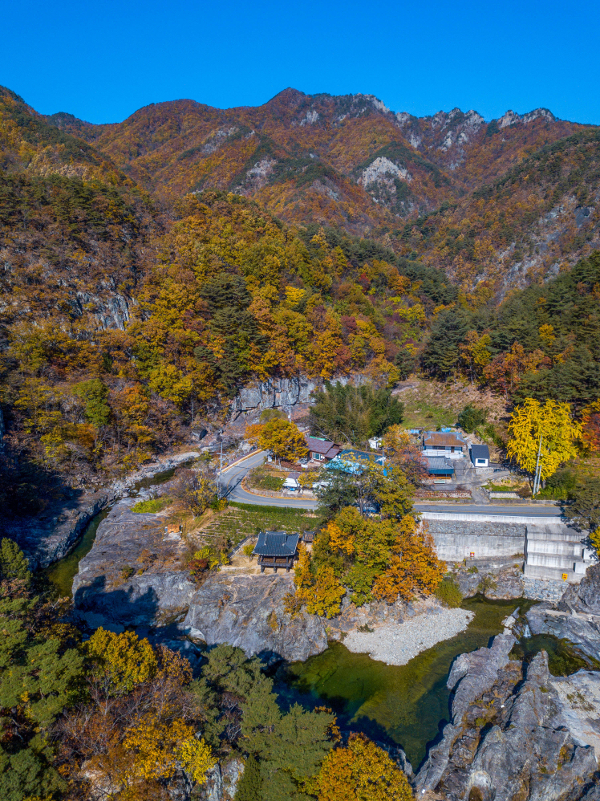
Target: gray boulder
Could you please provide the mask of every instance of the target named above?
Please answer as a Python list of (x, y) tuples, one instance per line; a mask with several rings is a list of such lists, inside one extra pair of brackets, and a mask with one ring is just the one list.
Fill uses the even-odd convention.
[(209, 576), (191, 599), (190, 607), (181, 628), (192, 637), (210, 644), (227, 643), (241, 648), (248, 656), (258, 655), (272, 661), (283, 659), (291, 662), (306, 659), (325, 650), (327, 646), (327, 636), (324, 622), (319, 617), (302, 612), (292, 618), (284, 612), (284, 599), (287, 594), (294, 592), (293, 575), (272, 575), (232, 576), (225, 573), (217, 573)]
[(556, 606), (548, 603), (542, 603), (531, 608), (526, 616), (532, 634), (550, 634), (560, 639), (567, 639), (581, 651), (596, 660), (600, 660), (600, 563), (590, 567), (579, 585), (569, 585)]
[(79, 616), (92, 627), (104, 626), (116, 630), (129, 626), (141, 627), (162, 626), (186, 611), (196, 587), (182, 567), (181, 558), (186, 547), (177, 534), (165, 535), (163, 518), (153, 514), (138, 514), (131, 511), (132, 500), (124, 500), (114, 506), (106, 518), (100, 523), (92, 550), (81, 560), (73, 585), (74, 607)]

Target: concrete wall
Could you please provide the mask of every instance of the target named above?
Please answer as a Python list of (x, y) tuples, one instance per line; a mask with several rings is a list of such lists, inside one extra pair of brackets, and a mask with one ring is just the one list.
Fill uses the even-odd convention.
[(526, 529), (525, 524), (451, 520), (447, 519), (426, 520), (435, 543), (438, 557), (445, 561), (460, 561), (473, 555), (475, 559), (492, 558), (505, 558), (524, 553)]

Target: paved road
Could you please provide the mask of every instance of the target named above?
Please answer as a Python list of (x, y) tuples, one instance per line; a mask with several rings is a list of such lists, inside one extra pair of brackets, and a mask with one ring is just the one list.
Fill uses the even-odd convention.
[(265, 455), (263, 451), (250, 456), (238, 463), (223, 470), (222, 483), (225, 487), (228, 500), (247, 504), (277, 506), (310, 509), (316, 509), (317, 503), (313, 500), (294, 498), (263, 497), (252, 494), (242, 488), (241, 482), (251, 468), (261, 465)]
[[(315, 509), (318, 504), (313, 500), (294, 498), (270, 498), (258, 496), (248, 492), (241, 487), (241, 482), (250, 469), (261, 464), (264, 458), (264, 452), (259, 452), (224, 470), (222, 478), (222, 483), (226, 489), (227, 498), (232, 501), (249, 504), (311, 509)], [(494, 516), (508, 516), (550, 518), (561, 518), (561, 508), (553, 505), (546, 506), (538, 505), (492, 505), (424, 503), (418, 503), (414, 505), (418, 511), (441, 512), (447, 512), (457, 514), (482, 514)]]

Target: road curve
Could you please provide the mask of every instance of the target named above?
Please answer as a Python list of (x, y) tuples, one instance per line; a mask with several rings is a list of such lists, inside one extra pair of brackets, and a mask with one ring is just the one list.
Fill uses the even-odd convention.
[[(291, 497), (287, 498), (267, 497), (256, 495), (242, 488), (241, 482), (251, 468), (258, 466), (263, 462), (265, 455), (264, 450), (250, 455), (222, 471), (221, 485), (228, 500), (236, 502), (254, 505), (275, 506), (316, 510), (317, 501)], [(560, 507), (552, 505), (547, 506), (522, 504), (517, 505), (465, 504), (415, 503), (415, 510), (422, 512), (437, 512), (442, 513), (524, 517), (555, 518), (560, 518), (562, 514)]]

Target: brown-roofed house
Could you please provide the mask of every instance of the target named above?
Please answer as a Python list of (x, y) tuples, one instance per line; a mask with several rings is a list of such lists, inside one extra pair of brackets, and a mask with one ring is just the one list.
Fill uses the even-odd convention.
[(459, 458), (464, 456), (467, 445), (464, 439), (458, 433), (450, 432), (436, 432), (425, 432), (423, 436), (423, 455), (426, 457), (432, 457), (443, 456), (449, 458)]
[(335, 457), (342, 450), (335, 443), (321, 438), (306, 436), (306, 444), (309, 451), (309, 458), (319, 461), (329, 461)]

